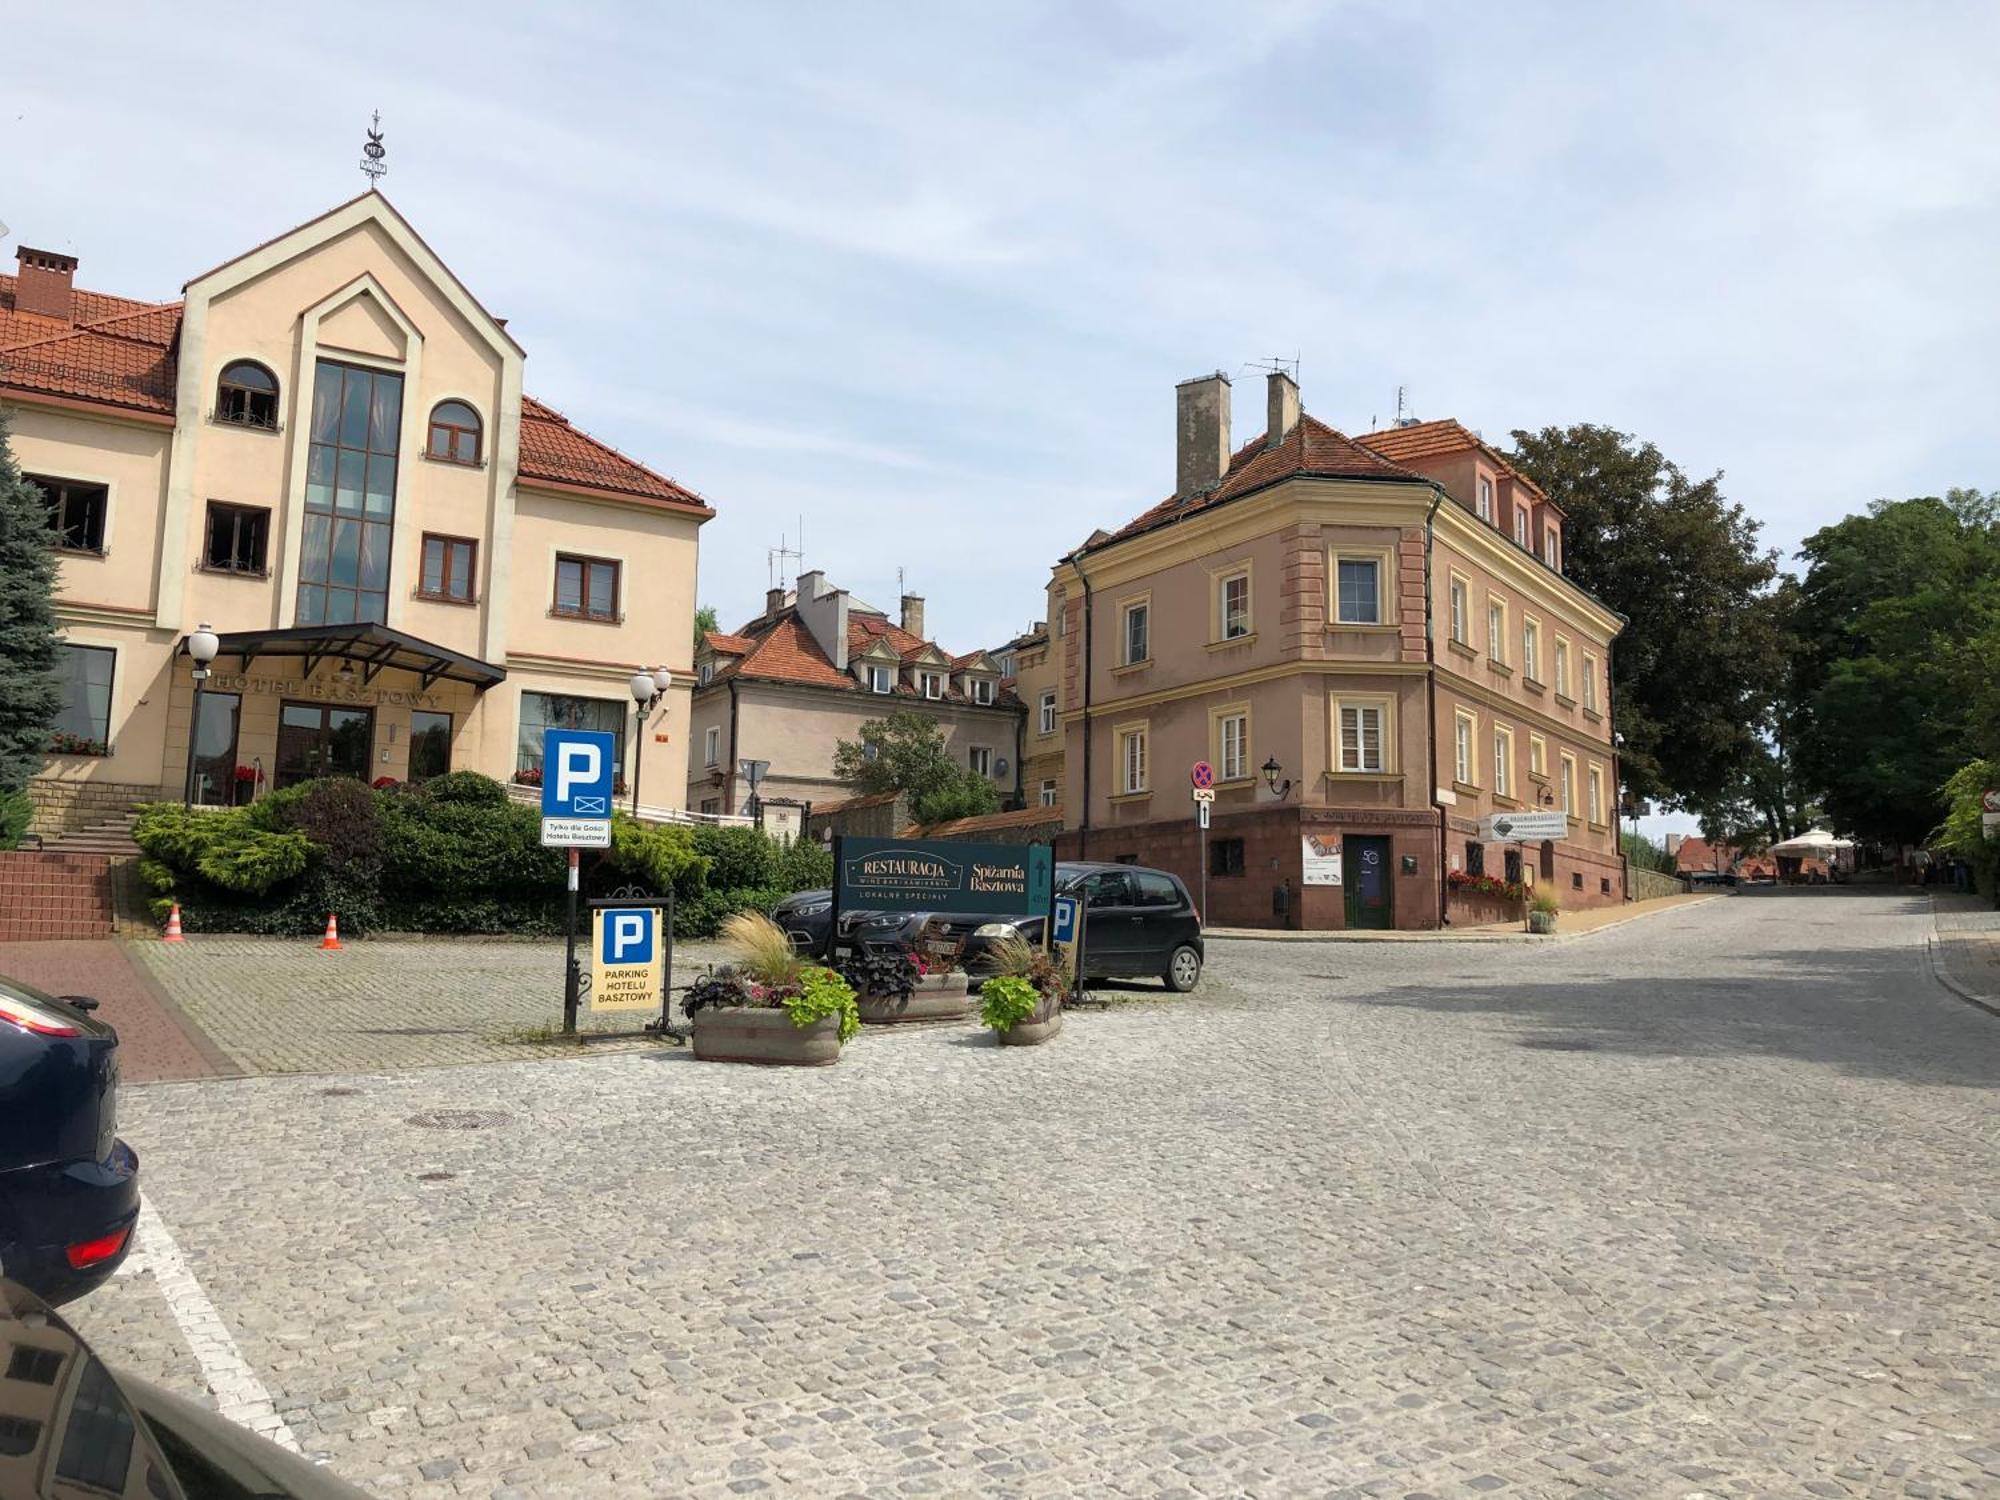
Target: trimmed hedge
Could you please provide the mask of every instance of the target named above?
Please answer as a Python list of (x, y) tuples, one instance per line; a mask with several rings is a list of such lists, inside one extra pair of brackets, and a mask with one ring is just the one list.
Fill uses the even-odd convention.
[[(324, 779), (276, 792), (245, 808), (191, 812), (174, 803), (142, 809), (133, 833), (144, 854), (138, 874), (156, 893), (152, 908), (159, 919), (178, 900), (185, 930), (304, 936), (322, 931), (328, 911), (338, 913), (343, 936), (382, 931), (551, 935), (564, 928), (566, 855), (541, 846), (539, 812), (509, 798), (501, 783), (463, 770), (415, 786), (397, 784), (375, 789), (351, 779)], [(756, 829), (649, 825), (615, 813), (611, 848), (585, 857), (583, 890), (600, 896), (629, 885), (676, 895), (675, 936), (708, 937), (735, 911), (768, 909), (793, 891), (831, 882), (831, 855), (816, 845), (785, 847)]]

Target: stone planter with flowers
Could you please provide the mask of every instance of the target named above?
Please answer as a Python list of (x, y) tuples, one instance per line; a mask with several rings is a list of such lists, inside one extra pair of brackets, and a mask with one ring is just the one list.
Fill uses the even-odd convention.
[(1061, 971), (1053, 956), (1016, 933), (996, 939), (988, 951), (995, 973), (983, 982), (980, 995), (982, 1022), (994, 1031), (1001, 1045), (1037, 1045), (1057, 1035), (1062, 1027), (1066, 987)]
[(722, 971), (694, 982), (682, 1003), (693, 1025), (693, 1049), (696, 1059), (770, 1065), (823, 1066), (838, 1062), (842, 1047), (859, 1032), (860, 1021), (853, 987), (834, 970), (805, 963), (794, 951), (786, 934), (764, 914), (746, 911), (727, 920), (721, 938), (733, 951), (734, 962)]

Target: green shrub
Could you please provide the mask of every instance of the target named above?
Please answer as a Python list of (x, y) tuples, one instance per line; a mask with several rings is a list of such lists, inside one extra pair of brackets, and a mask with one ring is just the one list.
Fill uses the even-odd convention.
[(494, 779), (473, 771), (452, 771), (423, 782), (416, 792), (433, 804), (452, 804), (463, 803), (477, 806), (496, 807), (513, 804), (504, 786)]
[(696, 851), (710, 860), (706, 883), (709, 889), (728, 889), (776, 886), (780, 884), (780, 846), (760, 829), (729, 825), (705, 825), (694, 829)]
[(830, 848), (816, 841), (801, 838), (780, 849), (778, 883), (791, 892), (830, 887), (833, 879), (833, 860)]
[(310, 840), (318, 857), (315, 863), (350, 881), (370, 882), (380, 873), (383, 845), (382, 813), (377, 793), (361, 781), (343, 777), (317, 779), (265, 799), (251, 809), (261, 826), (277, 832), (303, 832)]
[(675, 825), (648, 825), (621, 813), (613, 813), (612, 844), (603, 863), (661, 895), (672, 889), (679, 896), (693, 896), (705, 888), (712, 861), (697, 851), (694, 831)]
[(217, 836), (234, 828), (251, 828), (248, 809), (196, 813), (177, 803), (154, 803), (140, 809), (131, 834), (143, 852), (178, 872), (189, 872)]
[(227, 891), (259, 895), (304, 873), (315, 850), (305, 834), (298, 832), (276, 833), (254, 828), (230, 818), (228, 825), (214, 836), (194, 862), (194, 869), (204, 878)]
[(806, 1026), (829, 1015), (839, 1015), (838, 1033), (841, 1043), (849, 1042), (859, 1031), (861, 1024), (854, 990), (837, 972), (823, 967), (809, 965), (800, 975), (800, 993), (786, 997), (782, 1004), (794, 1026)]
[(17, 847), (27, 828), (33, 813), (32, 801), (24, 789), (0, 791), (0, 850), (11, 850)]
[(704, 939), (716, 936), (725, 920), (737, 912), (756, 911), (767, 913), (790, 892), (777, 886), (729, 890), (704, 890), (686, 898), (676, 897), (673, 928), (676, 939)]
[(982, 1023), (998, 1032), (1003, 1032), (1032, 1017), (1041, 1002), (1042, 996), (1032, 981), (1021, 976), (1003, 974), (987, 979), (980, 988)]
[(558, 893), (564, 889), (564, 852), (541, 847), (539, 814), (534, 808), (502, 799), (496, 804), (479, 800), (476, 795), (434, 796), (428, 782), (422, 790), (382, 798), (382, 886), (398, 904), (435, 895), (469, 897)]

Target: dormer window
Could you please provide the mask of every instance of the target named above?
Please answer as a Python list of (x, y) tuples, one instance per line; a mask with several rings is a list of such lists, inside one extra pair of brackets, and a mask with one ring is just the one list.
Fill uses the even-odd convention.
[(918, 673), (920, 691), (926, 699), (940, 699), (943, 695), (943, 679), (941, 674), (928, 671)]
[(893, 689), (893, 673), (890, 667), (880, 664), (869, 664), (867, 669), (869, 686), (871, 691), (878, 694), (889, 694)]
[(274, 431), (278, 425), (277, 408), (279, 388), (275, 376), (261, 364), (248, 360), (233, 362), (224, 368), (218, 381), (215, 420)]
[(1516, 543), (1524, 548), (1529, 547), (1528, 532), (1528, 513), (1524, 507), (1517, 507), (1515, 511), (1513, 532)]
[(706, 686), (712, 682), (715, 668), (713, 661), (704, 661), (698, 665), (698, 681), (700, 685)]
[(1492, 523), (1494, 517), (1492, 481), (1482, 475), (1477, 481), (1477, 514), (1480, 520)]
[(1544, 534), (1544, 560), (1547, 566), (1553, 570), (1560, 570), (1560, 529), (1552, 525), (1546, 528)]
[(994, 701), (994, 686), (992, 680), (985, 678), (972, 678), (970, 682), (972, 699), (976, 704), (989, 705)]

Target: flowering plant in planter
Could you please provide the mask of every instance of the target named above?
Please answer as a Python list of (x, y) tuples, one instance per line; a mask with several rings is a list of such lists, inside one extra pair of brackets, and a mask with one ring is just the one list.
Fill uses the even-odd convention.
[(105, 756), (109, 754), (108, 743), (103, 740), (59, 730), (50, 733), (47, 747), (48, 753), (62, 755)]
[(859, 1032), (860, 1020), (854, 987), (836, 971), (805, 963), (793, 949), (789, 936), (762, 912), (748, 911), (734, 914), (722, 927), (722, 940), (735, 952), (736, 960), (731, 977), (741, 992), (740, 1005), (753, 1008), (783, 1008), (795, 1026), (804, 1027), (829, 1016), (838, 1016), (838, 1038), (845, 1043)]
[(1022, 1023), (1044, 1014), (1058, 1014), (1067, 995), (1064, 977), (1053, 955), (1014, 932), (994, 940), (987, 952), (995, 973), (981, 986), (981, 1020), (988, 1027), (1003, 1034)]
[(1473, 874), (1458, 870), (1448, 872), (1447, 883), (1452, 891), (1469, 895), (1484, 896), (1500, 900), (1517, 901), (1523, 899), (1527, 891), (1522, 884), (1483, 874)]
[(255, 784), (262, 779), (261, 772), (253, 765), (237, 765), (233, 772), (233, 780), (238, 784)]
[(541, 767), (528, 767), (515, 770), (511, 779), (514, 784), (529, 786), (541, 786), (543, 777)]

